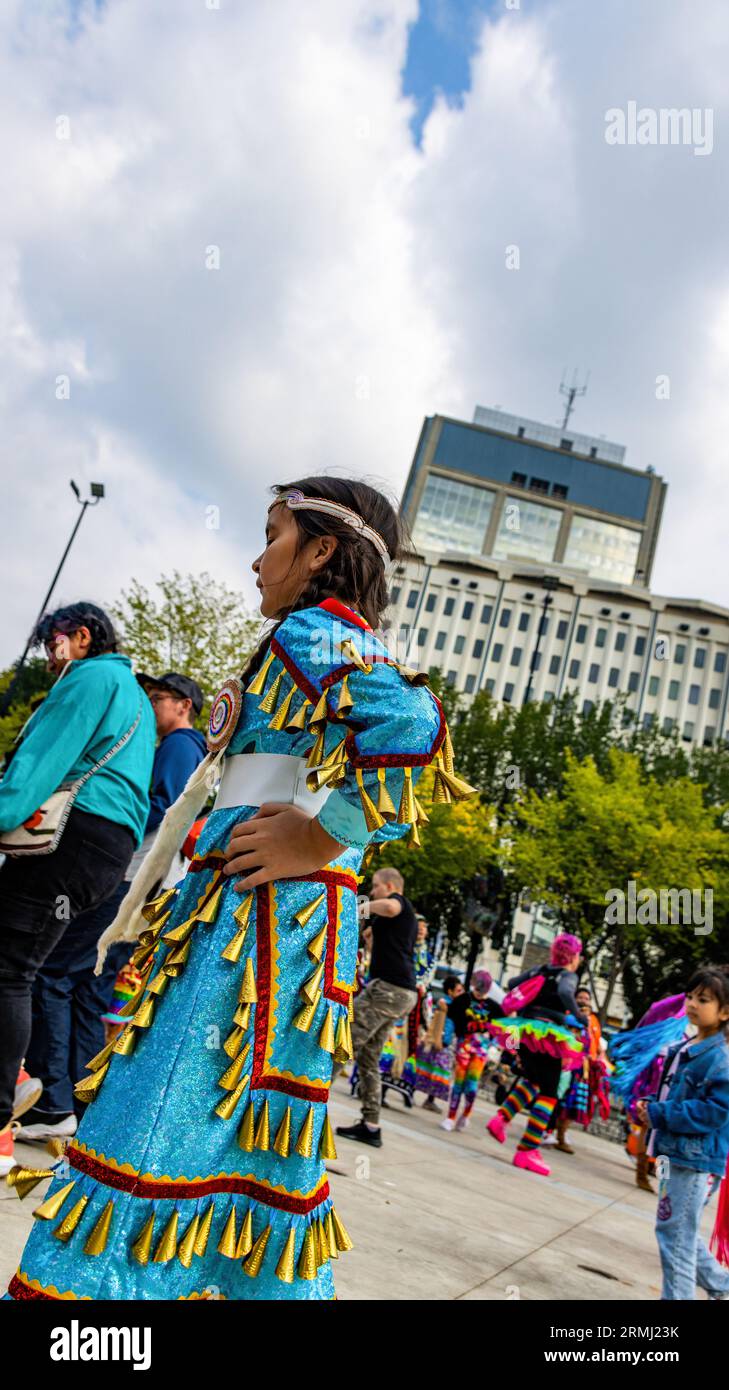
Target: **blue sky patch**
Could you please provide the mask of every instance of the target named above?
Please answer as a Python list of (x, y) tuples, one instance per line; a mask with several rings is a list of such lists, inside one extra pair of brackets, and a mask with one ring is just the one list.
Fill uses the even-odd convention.
[(415, 142), (421, 146), (423, 127), (439, 93), (443, 94), (450, 105), (459, 106), (470, 87), (470, 62), (484, 18), (490, 12), (503, 12), (503, 0), (420, 0), (418, 19), (410, 28), (406, 60), (402, 74), (403, 93), (415, 99), (417, 107), (410, 124)]

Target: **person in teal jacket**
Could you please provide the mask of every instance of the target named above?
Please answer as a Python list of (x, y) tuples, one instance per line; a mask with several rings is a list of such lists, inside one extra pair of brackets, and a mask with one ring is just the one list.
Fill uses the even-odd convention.
[(149, 807), (149, 787), (155, 743), (155, 722), (151, 704), (134, 677), (129, 659), (117, 652), (116, 634), (107, 615), (95, 605), (84, 601), (44, 616), (36, 631), (36, 641), (45, 645), (50, 666), (59, 679), (23, 728), (0, 781), (0, 836), (29, 820), (55, 790), (79, 779), (132, 728), (131, 736), (111, 760), (91, 776), (78, 794), (56, 849), (49, 854), (7, 858), (0, 870), (0, 1014), (4, 1020), (0, 1042), (0, 1133), (11, 1123), (16, 1077), (30, 1037), (32, 984), (39, 969), (74, 917), (102, 902), (115, 889), (144, 833)]

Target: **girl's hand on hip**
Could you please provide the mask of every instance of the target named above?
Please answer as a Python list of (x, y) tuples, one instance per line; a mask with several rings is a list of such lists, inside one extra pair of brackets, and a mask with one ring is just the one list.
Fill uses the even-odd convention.
[(243, 875), (234, 887), (237, 892), (243, 892), (274, 880), (285, 878), (301, 878), (322, 868), (341, 853), (343, 847), (322, 828), (316, 818), (312, 818), (303, 810), (288, 803), (267, 803), (259, 808), (256, 815), (233, 828), (226, 851), (225, 875)]

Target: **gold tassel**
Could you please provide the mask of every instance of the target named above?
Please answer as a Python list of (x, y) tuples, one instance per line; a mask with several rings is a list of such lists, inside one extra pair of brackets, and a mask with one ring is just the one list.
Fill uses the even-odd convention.
[(314, 1234), (310, 1224), (306, 1231), (298, 1265), (298, 1274), (302, 1279), (313, 1280), (317, 1273), (316, 1250), (314, 1240)]
[(379, 785), (377, 808), (379, 814), (387, 821), (396, 820), (397, 814), (395, 806), (393, 802), (386, 784), (386, 774), (384, 768), (379, 768), (377, 773)]
[(268, 1101), (265, 1100), (257, 1122), (254, 1139), (254, 1147), (262, 1151), (268, 1151), (270, 1147), (269, 1116)]
[(331, 1215), (336, 1245), (339, 1252), (345, 1252), (353, 1248), (352, 1242), (348, 1234), (334, 1208), (331, 1208)]
[(440, 779), (453, 799), (458, 800), (462, 800), (477, 795), (477, 791), (461, 778), (450, 774), (442, 768), (438, 774)]
[(417, 822), (413, 821), (406, 842), (409, 848), (421, 848), (421, 842), (417, 826)]
[(32, 1169), (20, 1164), (15, 1164), (6, 1176), (8, 1186), (15, 1188), (20, 1199), (22, 1199), (31, 1192), (36, 1185), (45, 1179), (55, 1177), (54, 1169)]
[(328, 1236), (325, 1224), (323, 1218), (316, 1218), (316, 1238), (318, 1250), (318, 1263), (320, 1267), (329, 1261), (330, 1257), (329, 1249)]
[(252, 1212), (250, 1207), (246, 1210), (236, 1248), (236, 1258), (244, 1259), (251, 1252), (254, 1242), (253, 1235)]
[(190, 938), (183, 944), (174, 948), (166, 958), (162, 968), (164, 973), (175, 979), (181, 975), (187, 963), (189, 956), (191, 944)]
[(342, 680), (341, 685), (340, 693), (337, 705), (337, 714), (343, 716), (347, 714), (352, 710), (354, 703), (349, 690), (348, 679), (346, 673)]
[(452, 743), (450, 733), (446, 726), (444, 739), (441, 746), (442, 750), (443, 765), (446, 772), (451, 776), (455, 775), (454, 756)]
[(295, 1146), (295, 1150), (298, 1155), (305, 1158), (312, 1158), (313, 1148), (313, 1136), (314, 1114), (313, 1106), (309, 1106), (308, 1112), (300, 1130)]
[(105, 1251), (109, 1232), (114, 1211), (114, 1200), (110, 1199), (106, 1204), (101, 1214), (92, 1229), (83, 1247), (83, 1253), (89, 1256), (97, 1256)]
[(321, 1134), (318, 1155), (321, 1160), (333, 1160), (337, 1159), (334, 1137), (328, 1114), (326, 1111)]
[(263, 699), (259, 704), (258, 708), (262, 712), (268, 714), (273, 714), (275, 710), (279, 695), (284, 672), (282, 668), (276, 676)]
[(241, 1074), (250, 1050), (250, 1042), (248, 1042), (243, 1049), (219, 1079), (218, 1084), (224, 1089), (230, 1091), (235, 1090), (241, 1079)]
[[(128, 1056), (133, 1053), (136, 1045), (136, 1036), (133, 1025), (129, 1023), (124, 1028), (115, 1041), (112, 1048), (113, 1053), (123, 1056)], [(95, 1074), (95, 1076), (100, 1076), (101, 1072)], [(82, 1081), (81, 1086), (87, 1083)]]
[(146, 986), (142, 985), (136, 992), (118, 1012), (118, 1019), (128, 1021), (134, 1015), (142, 1000)]
[(326, 1012), (324, 1022), (320, 1031), (318, 1041), (319, 1047), (332, 1055), (335, 1050), (335, 1037), (332, 1010), (330, 1006)]
[(356, 769), (356, 779), (358, 787), (367, 830), (372, 831), (380, 828), (385, 824), (385, 820), (372, 801), (364, 785), (363, 776), (361, 769)]
[(167, 1224), (159, 1242), (152, 1261), (158, 1263), (167, 1263), (175, 1257), (176, 1252), (179, 1217), (178, 1212), (174, 1211)]
[(296, 1015), (293, 1020), (293, 1026), (303, 1032), (309, 1032), (320, 997), (318, 994), (316, 998), (313, 1002), (307, 1002)]
[(246, 939), (248, 927), (244, 926), (239, 928), (235, 934), (220, 954), (221, 958), (237, 964)]
[(211, 925), (215, 923), (220, 906), (223, 893), (228, 881), (224, 877), (200, 909), (193, 914), (196, 920), (203, 925)]
[(249, 956), (246, 962), (243, 981), (239, 992), (238, 999), (240, 1003), (256, 1003), (258, 999), (252, 961)]
[(88, 1196), (82, 1196), (67, 1214), (53, 1233), (54, 1237), (66, 1243), (79, 1225), (89, 1200)]
[(307, 710), (311, 705), (311, 701), (306, 697), (303, 703), (297, 712), (289, 721), (286, 726), (286, 731), (305, 731), (307, 726)]
[(241, 1004), (236, 1009), (233, 1020), (235, 1025), (245, 1029), (249, 1027), (251, 1004)]
[(350, 992), (347, 1010), (348, 1021), (351, 1023), (354, 1019), (355, 1014), (354, 1005), (354, 994)]
[[(111, 1063), (107, 1062), (89, 1077), (84, 1078), (74, 1086), (74, 1093), (76, 1097), (86, 1103), (93, 1101), (98, 1093)], [(116, 1046), (112, 1044), (112, 1052)]]
[(268, 728), (273, 731), (281, 731), (286, 727), (293, 698), (297, 688), (293, 685), (269, 723)]
[(334, 1058), (336, 1062), (343, 1063), (353, 1059), (353, 1048), (351, 1030), (348, 1015), (343, 1013), (340, 1016), (337, 1028)]
[(327, 933), (327, 924), (325, 924), (319, 931), (307, 946), (307, 951), (310, 957), (314, 961), (320, 961), (324, 950)]
[(75, 1185), (76, 1180), (72, 1180), (51, 1197), (47, 1198), (39, 1207), (34, 1210), (32, 1214), (34, 1218), (47, 1220), (54, 1219), (59, 1213), (68, 1196)]
[(304, 983), (300, 989), (300, 993), (303, 998), (310, 1003), (314, 1002), (320, 989), (321, 984), (324, 974), (325, 964), (320, 962), (314, 972)]
[(232, 914), (240, 929), (249, 925), (254, 898), (254, 891), (250, 891)]
[(307, 767), (312, 768), (316, 768), (323, 760), (325, 753), (325, 736), (326, 730), (323, 726), (317, 734), (315, 742), (307, 758)]
[(309, 729), (315, 730), (319, 726), (325, 727), (329, 716), (328, 711), (327, 692), (323, 691), (309, 719)]
[(338, 1259), (339, 1257), (331, 1208), (324, 1219), (326, 1232), (329, 1248), (330, 1259)]
[(338, 644), (346, 661), (354, 666), (359, 670), (367, 674), (371, 673), (372, 666), (366, 663), (351, 638), (348, 638)]
[(227, 1095), (216, 1105), (214, 1113), (220, 1117), (226, 1120), (232, 1116), (243, 1093), (250, 1080), (250, 1075), (245, 1075), (239, 1082), (233, 1091)]
[(88, 1070), (95, 1072), (99, 1070), (106, 1062), (110, 1061), (114, 1041), (113, 1039), (85, 1065)]
[(397, 816), (398, 822), (402, 824), (414, 823), (417, 815), (412, 782), (412, 771), (411, 767), (405, 767), (402, 793)]
[(195, 1246), (199, 1225), (199, 1217), (196, 1213), (191, 1220), (179, 1245), (177, 1252), (178, 1258), (185, 1269), (190, 1268), (195, 1250)]
[(263, 1260), (266, 1248), (271, 1232), (271, 1227), (269, 1224), (257, 1239), (252, 1249), (250, 1254), (243, 1264), (243, 1270), (248, 1276), (253, 1278), (257, 1276), (260, 1270)]
[(205, 1255), (211, 1227), (214, 1213), (214, 1203), (212, 1200), (201, 1219), (195, 1241), (195, 1255), (201, 1257)]
[(197, 925), (197, 919), (192, 916), (164, 934), (163, 940), (166, 944), (181, 945), (185, 943), (194, 931)]
[(236, 1229), (236, 1215), (235, 1206), (231, 1205), (230, 1211), (222, 1234), (217, 1247), (217, 1252), (223, 1256), (232, 1259), (236, 1257), (237, 1238)]
[(274, 652), (270, 651), (268, 655), (249, 685), (246, 690), (245, 694), (257, 696), (261, 694), (265, 687), (266, 676), (274, 659)]
[(154, 1230), (155, 1218), (155, 1213), (151, 1212), (141, 1229), (131, 1248), (132, 1255), (136, 1261), (142, 1265), (147, 1265), (149, 1261)]
[(134, 1015), (132, 1022), (135, 1028), (145, 1028), (150, 1027), (153, 1021), (156, 1001), (153, 997), (147, 997), (139, 1007)]
[(324, 890), (313, 900), (294, 914), (294, 919), (302, 928), (306, 926), (314, 914), (326, 899), (326, 890)]
[(287, 1236), (284, 1248), (275, 1270), (276, 1276), (283, 1282), (289, 1284), (293, 1283), (295, 1271), (295, 1230), (292, 1225)]
[[(132, 965), (141, 972), (145, 969), (150, 957), (150, 948), (144, 945), (134, 950), (130, 958)], [(158, 949), (155, 946), (154, 950)]]
[(238, 1056), (244, 1035), (244, 1029), (236, 1025), (222, 1046), (227, 1055), (234, 1059)]
[(156, 923), (170, 904), (169, 910), (172, 911), (173, 901), (179, 892), (175, 886), (164, 891), (154, 899), (146, 903), (141, 909), (141, 915), (146, 922), (150, 924)]
[(168, 985), (170, 977), (164, 974), (164, 970), (159, 970), (147, 986), (147, 990), (150, 995), (161, 996)]
[(416, 819), (417, 825), (429, 823), (430, 818), (426, 812), (422, 804), (415, 795)]
[(171, 909), (163, 913), (154, 926), (143, 927), (138, 936), (136, 950), (138, 951), (142, 948), (147, 948), (151, 949), (159, 940), (172, 913)]
[(273, 1143), (273, 1149), (279, 1156), (288, 1157), (290, 1153), (291, 1119), (291, 1110), (288, 1104), (279, 1125)]
[(452, 796), (443, 778), (442, 770), (440, 767), (436, 767), (433, 784), (432, 797), (432, 805), (449, 804), (452, 800)]

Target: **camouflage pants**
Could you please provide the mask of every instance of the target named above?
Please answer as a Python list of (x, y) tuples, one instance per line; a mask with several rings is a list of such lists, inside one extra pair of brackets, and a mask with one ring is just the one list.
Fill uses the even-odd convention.
[(382, 1050), (394, 1021), (408, 1015), (417, 1000), (417, 992), (374, 979), (354, 1000), (354, 1017), (352, 1028), (354, 1051), (359, 1070), (359, 1089), (363, 1119), (372, 1124), (378, 1124), (381, 1101), (381, 1078), (379, 1063)]

